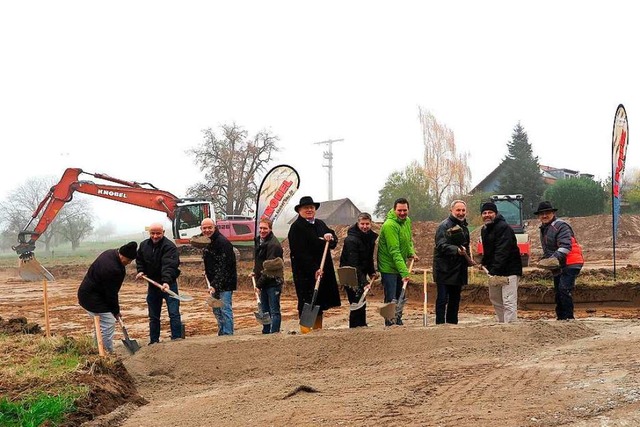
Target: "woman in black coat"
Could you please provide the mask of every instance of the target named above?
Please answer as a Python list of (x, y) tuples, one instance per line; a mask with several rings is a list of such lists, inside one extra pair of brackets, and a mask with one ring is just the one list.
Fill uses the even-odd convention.
[[(290, 228), (288, 235), (293, 279), (298, 300), (298, 312), (301, 316), (305, 302), (311, 304), (317, 273), (322, 275), (315, 304), (320, 306), (320, 312), (312, 329), (322, 329), (322, 313), (327, 309), (341, 305), (338, 287), (330, 251), (328, 251), (324, 266), (320, 265), (326, 242), (329, 242), (329, 249), (334, 249), (337, 245), (337, 235), (323, 221), (314, 217), (320, 204), (314, 202), (310, 196), (301, 197), (300, 203), (294, 208), (299, 215)], [(301, 327), (301, 333), (311, 332), (309, 328)]]

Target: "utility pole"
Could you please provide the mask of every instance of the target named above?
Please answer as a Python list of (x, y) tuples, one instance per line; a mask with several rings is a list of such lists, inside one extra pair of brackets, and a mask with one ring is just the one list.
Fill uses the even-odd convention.
[(332, 144), (336, 142), (344, 141), (344, 139), (337, 139), (333, 140), (329, 140), (313, 143), (316, 144), (328, 144), (328, 150), (323, 152), (323, 158), (329, 161), (327, 164), (323, 164), (322, 166), (328, 168), (328, 201), (333, 200), (333, 179), (332, 174), (333, 170), (333, 166), (332, 159), (333, 161)]

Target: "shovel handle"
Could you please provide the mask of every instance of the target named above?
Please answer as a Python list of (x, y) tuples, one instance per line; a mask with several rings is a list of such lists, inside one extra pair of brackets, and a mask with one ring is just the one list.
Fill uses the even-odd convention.
[(124, 336), (127, 341), (129, 340), (129, 336), (127, 330), (121, 317), (118, 317), (118, 320), (122, 329), (123, 333)]
[(260, 304), (260, 296), (259, 291), (256, 285), (256, 283), (255, 276), (251, 276), (252, 283), (253, 287), (257, 302)]
[[(321, 261), (319, 269), (323, 270), (326, 258), (328, 251), (330, 241), (326, 239), (322, 258)], [(316, 282), (314, 288), (314, 293), (318, 290), (322, 276), (320, 274), (316, 280)]]
[[(416, 258), (411, 258), (410, 265), (409, 263), (408, 269), (410, 275), (412, 271), (415, 259)], [(407, 279), (403, 284), (403, 295), (404, 293), (404, 289), (405, 291), (408, 284), (409, 281), (408, 278)]]
[(141, 277), (148, 282), (154, 285), (165, 292), (162, 286), (157, 282), (151, 279), (145, 275), (142, 275)]

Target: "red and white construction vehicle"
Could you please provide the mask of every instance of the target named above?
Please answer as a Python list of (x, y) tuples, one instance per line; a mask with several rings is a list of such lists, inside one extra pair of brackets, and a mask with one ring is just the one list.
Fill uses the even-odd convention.
[[(496, 204), (498, 211), (505, 219), (507, 223), (511, 226), (515, 233), (522, 261), (524, 267), (528, 266), (531, 252), (531, 245), (529, 236), (525, 231), (526, 225), (523, 218), (522, 207), (524, 199), (522, 195), (519, 194), (515, 195), (493, 195), (489, 199)], [(481, 239), (477, 244), (476, 261), (479, 261), (483, 254), (483, 248)]]
[[(78, 168), (67, 168), (58, 183), (52, 187), (33, 213), (29, 222), (18, 235), (18, 245), (13, 247), (21, 259), (29, 259), (33, 257), (36, 241), (53, 221), (65, 204), (71, 201), (74, 192), (82, 193), (163, 212), (172, 222), (173, 239), (177, 245), (188, 244), (191, 237), (200, 233), (200, 222), (207, 217), (215, 218), (212, 201), (189, 198), (179, 198), (169, 192), (161, 190), (149, 183), (141, 183), (122, 180), (103, 174), (86, 172)], [(255, 220), (245, 217), (232, 219), (217, 219), (216, 224), (220, 232), (228, 238), (232, 243), (252, 241), (255, 236)], [(97, 183), (78, 179), (82, 173), (119, 185)], [(29, 231), (30, 225), (39, 217), (36, 227)]]

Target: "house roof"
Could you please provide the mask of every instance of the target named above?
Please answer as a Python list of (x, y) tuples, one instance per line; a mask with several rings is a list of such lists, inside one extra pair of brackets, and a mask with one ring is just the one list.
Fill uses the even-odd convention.
[[(351, 205), (358, 209), (349, 198), (344, 198), (342, 199), (333, 200), (329, 201), (321, 201), (320, 206), (316, 213), (316, 217), (319, 219), (324, 220), (329, 218), (337, 212), (345, 205)], [(288, 221), (291, 225), (297, 218), (297, 215)]]

